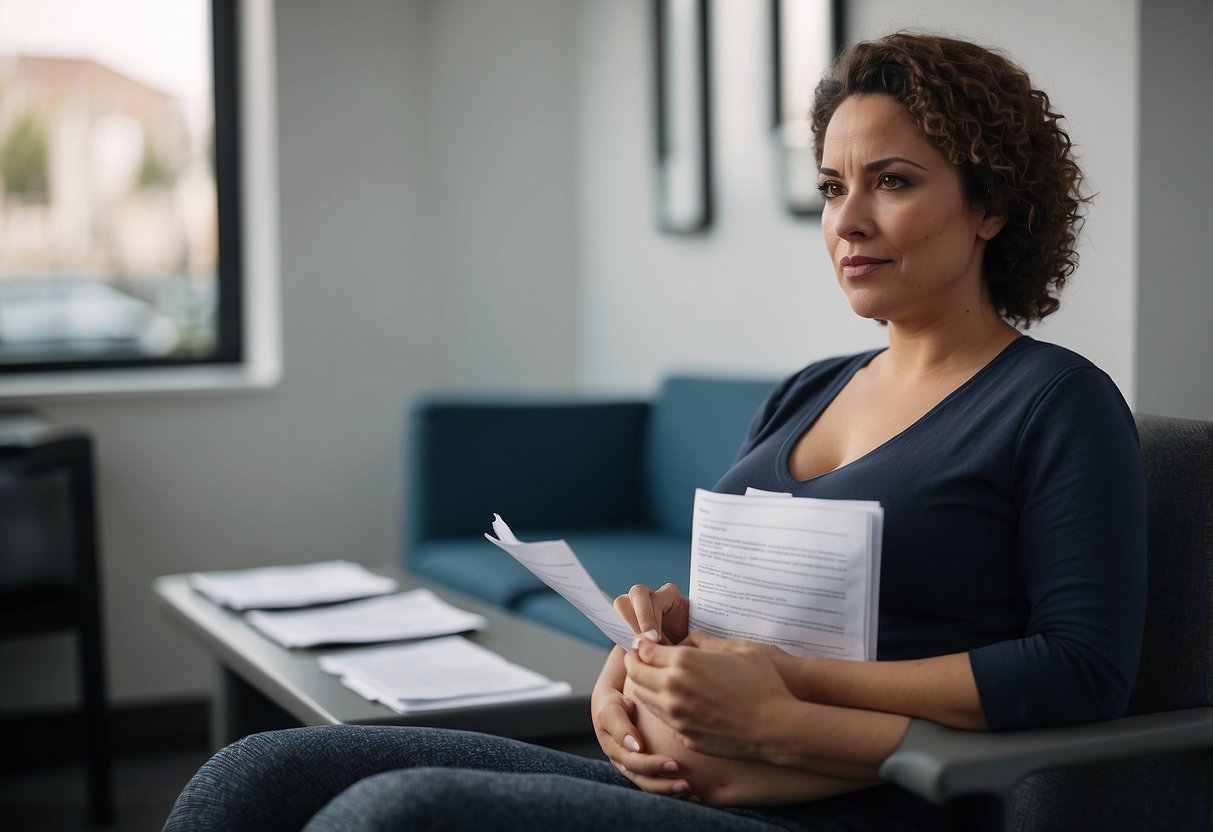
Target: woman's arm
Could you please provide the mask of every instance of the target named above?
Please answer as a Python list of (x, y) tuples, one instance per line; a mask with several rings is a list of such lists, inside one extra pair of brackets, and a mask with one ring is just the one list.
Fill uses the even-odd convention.
[[(714, 639), (711, 643), (701, 639), (701, 645), (661, 646), (643, 640), (623, 659), (635, 700), (678, 734), (685, 746), (696, 753), (743, 760), (754, 760), (809, 772), (822, 777), (874, 782), (881, 762), (895, 749), (910, 724), (907, 716), (876, 710), (840, 707), (801, 700), (792, 694), (764, 645), (734, 640)], [(688, 641), (702, 637), (694, 633)]]
[[(954, 654), (918, 660), (891, 662), (861, 662), (815, 657), (795, 657), (773, 646), (765, 647), (789, 690), (798, 698), (816, 703), (920, 717), (952, 727), (985, 730), (985, 719), (967, 654)], [(659, 634), (661, 644), (679, 644), (688, 636), (689, 600), (671, 583), (655, 591), (639, 584), (615, 600), (614, 607), (637, 631)], [(748, 642), (721, 639), (699, 632), (692, 635), (690, 644), (722, 649)]]
[[(798, 698), (820, 704), (892, 713), (925, 719), (952, 727), (973, 730), (986, 730), (985, 720), (968, 654), (961, 653), (916, 660), (861, 662), (810, 656), (794, 657), (774, 647), (766, 647), (789, 690)], [(729, 641), (697, 632), (691, 635), (691, 643), (715, 649), (728, 649)]]

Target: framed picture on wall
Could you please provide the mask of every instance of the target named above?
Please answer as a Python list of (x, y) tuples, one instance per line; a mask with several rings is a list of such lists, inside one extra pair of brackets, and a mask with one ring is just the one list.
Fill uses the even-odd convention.
[(711, 158), (709, 132), (708, 0), (653, 0), (653, 15), (656, 121), (655, 164), (655, 203), (658, 228), (667, 233), (686, 234), (701, 232), (710, 226), (712, 219)]
[(779, 177), (784, 205), (790, 213), (800, 216), (815, 216), (820, 214), (824, 203), (817, 188), (817, 168), (812, 147), (809, 114), (815, 86), (840, 50), (844, 41), (844, 0), (771, 0), (772, 63), (772, 137), (778, 155)]

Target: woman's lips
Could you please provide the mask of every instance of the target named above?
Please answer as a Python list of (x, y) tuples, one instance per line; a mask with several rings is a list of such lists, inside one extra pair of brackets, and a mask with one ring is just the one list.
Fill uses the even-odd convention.
[(869, 257), (855, 256), (841, 258), (840, 264), (843, 276), (851, 279), (864, 277), (889, 261)]

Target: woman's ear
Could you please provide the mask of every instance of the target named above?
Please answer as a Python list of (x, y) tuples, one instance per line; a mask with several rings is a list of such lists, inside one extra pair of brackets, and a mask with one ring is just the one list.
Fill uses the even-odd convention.
[(1004, 213), (986, 211), (984, 208), (977, 209), (982, 212), (982, 218), (978, 227), (978, 237), (986, 241), (993, 239), (1002, 229), (1008, 221), (1008, 216)]

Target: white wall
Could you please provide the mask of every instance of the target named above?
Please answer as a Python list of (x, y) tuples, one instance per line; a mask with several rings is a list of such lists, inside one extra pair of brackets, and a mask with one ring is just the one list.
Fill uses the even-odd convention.
[[(766, 3), (711, 2), (712, 37), (714, 172), (719, 211), (714, 230), (699, 238), (668, 237), (654, 231), (651, 207), (648, 6), (644, 0), (584, 0), (581, 27), (580, 277), (579, 382), (588, 387), (648, 388), (670, 370), (696, 368), (785, 373), (814, 359), (883, 343), (883, 333), (876, 325), (854, 318), (839, 296), (815, 220), (792, 219), (780, 210), (768, 134), (768, 16)], [(921, 28), (970, 37), (1005, 49), (1030, 72), (1066, 116), (1093, 190), (1100, 192), (1086, 227), (1080, 267), (1058, 313), (1031, 333), (1076, 348), (1109, 371), (1129, 397), (1133, 394), (1135, 269), (1137, 14), (1132, 0), (1060, 3), (1032, 0), (1010, 4), (973, 3), (966, 0), (918, 0), (911, 15), (893, 0), (848, 2), (850, 39), (873, 37), (898, 28)]]
[(451, 386), (489, 388), (567, 388), (573, 384), (575, 315), (575, 177), (577, 149), (572, 139), (576, 103), (575, 38), (576, 5), (560, 0), (511, 0), (507, 3), (487, 3), (482, 0), (432, 0), (427, 5), (427, 130), (431, 177), (428, 203), (443, 346), (440, 356), (442, 380)]

